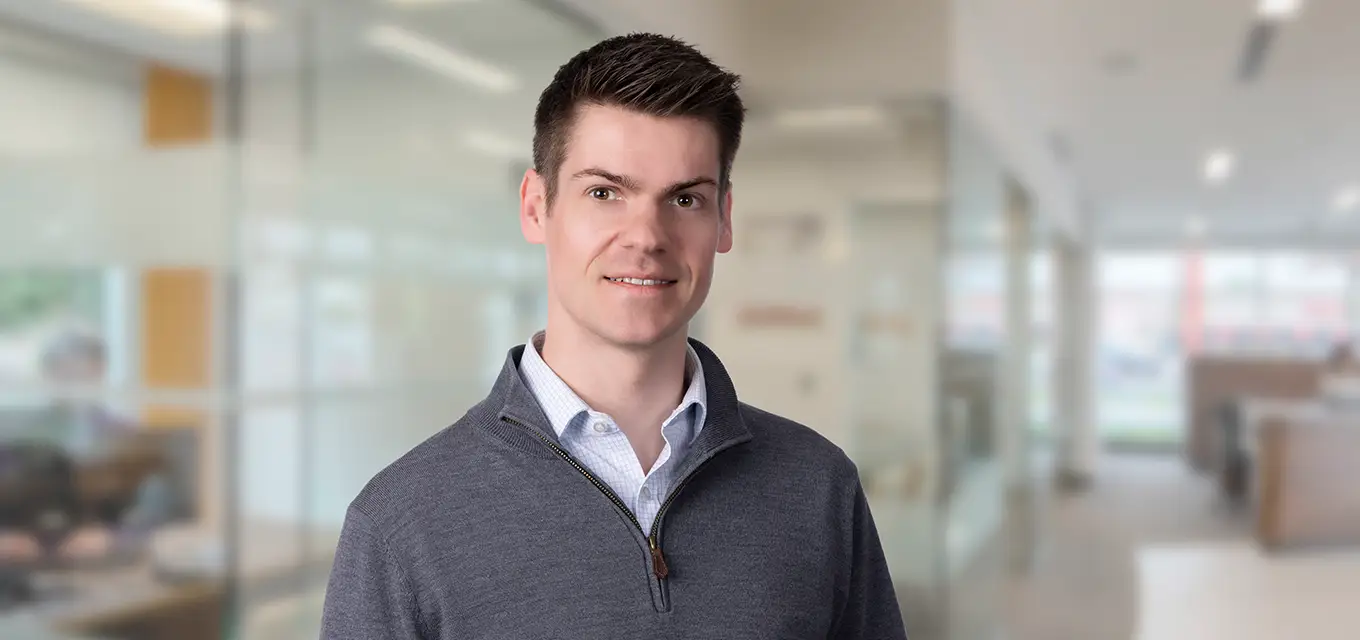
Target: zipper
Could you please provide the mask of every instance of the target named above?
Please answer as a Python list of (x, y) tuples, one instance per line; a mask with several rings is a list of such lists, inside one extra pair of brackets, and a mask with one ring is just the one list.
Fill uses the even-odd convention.
[(670, 606), (666, 581), (669, 575), (669, 568), (662, 551), (659, 539), (660, 526), (665, 513), (691, 478), (710, 460), (721, 450), (715, 451), (701, 461), (670, 493), (660, 506), (649, 531), (643, 528), (636, 516), (618, 496), (615, 492), (597, 478), (560, 446), (545, 436), (538, 430), (510, 416), (501, 416), (502, 420), (528, 430), (588, 480), (626, 515), (638, 531), (646, 536), (652, 560), (652, 570), (661, 594), (663, 610), (669, 610)]
[[(524, 428), (533, 434), (553, 450), (556, 454), (589, 480), (594, 486), (626, 514), (638, 531), (647, 536), (646, 531), (633, 513), (627, 506), (612, 490), (576, 461), (565, 450), (532, 427), (508, 416), (501, 416), (504, 421)], [(660, 550), (655, 544), (655, 538), (649, 538), (649, 543), (653, 551), (654, 560), (659, 557)], [(661, 563), (664, 567), (664, 558)]]
[(653, 572), (658, 580), (665, 580), (668, 576), (669, 570), (656, 538), (653, 534), (649, 539), (653, 565)]

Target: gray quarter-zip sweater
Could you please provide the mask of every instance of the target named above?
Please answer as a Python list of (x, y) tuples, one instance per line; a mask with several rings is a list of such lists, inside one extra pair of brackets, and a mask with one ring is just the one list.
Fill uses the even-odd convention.
[(649, 531), (643, 531), (618, 498), (559, 447), (553, 430), (517, 371), (522, 347), (513, 348), (490, 395), (461, 418), (377, 474), (349, 506), (326, 596), (322, 625), (325, 640), (359, 640), (740, 639), (905, 639), (903, 623), (878, 536), (854, 465), (838, 448), (808, 428), (739, 402), (728, 374), (710, 349), (691, 339), (701, 361), (710, 400), (706, 424), (677, 471), (676, 484)]

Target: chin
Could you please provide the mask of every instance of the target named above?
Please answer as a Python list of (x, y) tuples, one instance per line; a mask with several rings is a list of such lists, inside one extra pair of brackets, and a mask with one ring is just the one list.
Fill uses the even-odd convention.
[(678, 325), (672, 323), (630, 323), (626, 325), (617, 324), (596, 333), (607, 341), (622, 347), (637, 349), (647, 348), (672, 338), (678, 333), (682, 332), (684, 327), (683, 322)]

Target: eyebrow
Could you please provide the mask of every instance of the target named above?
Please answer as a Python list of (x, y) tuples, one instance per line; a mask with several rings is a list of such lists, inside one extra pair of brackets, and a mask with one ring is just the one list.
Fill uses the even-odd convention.
[[(591, 167), (573, 174), (572, 179), (578, 179), (584, 177), (598, 177), (609, 181), (631, 191), (641, 191), (640, 183), (631, 177), (617, 174), (595, 167)], [(673, 194), (702, 185), (711, 185), (716, 187), (717, 183), (715, 179), (705, 176), (700, 176), (670, 185), (664, 192), (668, 195)]]
[(718, 183), (712, 178), (701, 176), (689, 180), (673, 184), (665, 192), (668, 196), (683, 191), (702, 185), (710, 185), (716, 187)]
[(573, 174), (572, 178), (577, 179), (591, 176), (601, 178), (619, 185), (629, 190), (634, 191), (640, 190), (640, 186), (638, 182), (631, 177), (612, 173), (596, 167), (591, 167)]

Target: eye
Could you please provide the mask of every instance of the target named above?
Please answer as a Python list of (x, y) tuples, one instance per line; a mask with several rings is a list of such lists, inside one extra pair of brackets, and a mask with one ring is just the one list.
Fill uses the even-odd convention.
[(677, 196), (672, 200), (676, 206), (685, 209), (692, 209), (700, 207), (702, 205), (702, 201), (698, 196), (691, 194), (682, 194)]
[(603, 201), (612, 200), (617, 198), (617, 194), (614, 189), (606, 187), (594, 187), (588, 191), (588, 196), (593, 199)]

